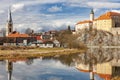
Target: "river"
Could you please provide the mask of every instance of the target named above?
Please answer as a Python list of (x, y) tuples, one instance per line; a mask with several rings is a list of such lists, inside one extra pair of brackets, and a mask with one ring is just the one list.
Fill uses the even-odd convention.
[(84, 53), (79, 53), (67, 55), (61, 55), (51, 56), (36, 58), (29, 58), (17, 59), (1, 60), (0, 63), (0, 80), (112, 80), (117, 77), (118, 78), (114, 80), (119, 80), (120, 74), (120, 50), (118, 49), (102, 49), (92, 48), (94, 49), (89, 49)]

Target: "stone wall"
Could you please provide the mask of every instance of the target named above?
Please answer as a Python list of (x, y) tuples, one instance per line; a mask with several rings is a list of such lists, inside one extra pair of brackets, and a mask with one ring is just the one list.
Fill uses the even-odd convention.
[(120, 27), (116, 28), (112, 28), (111, 30), (112, 34), (117, 35), (115, 34), (120, 34)]

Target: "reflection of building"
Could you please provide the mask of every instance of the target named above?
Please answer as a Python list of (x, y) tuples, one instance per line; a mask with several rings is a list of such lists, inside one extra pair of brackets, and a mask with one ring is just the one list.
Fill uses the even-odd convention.
[[(107, 62), (103, 63), (99, 63), (97, 64), (92, 68), (94, 68), (92, 72), (89, 67), (91, 67), (89, 65), (79, 64), (81, 65), (78, 64), (76, 68), (82, 72), (89, 72), (91, 77), (92, 76), (95, 74), (97, 74), (98, 75), (105, 80), (111, 80), (113, 77), (120, 76), (120, 64), (119, 66), (120, 63), (119, 62), (115, 63), (117, 62), (110, 63), (112, 62)], [(92, 74), (93, 71), (94, 74)]]
[(102, 30), (111, 32), (111, 30), (113, 34), (116, 34), (118, 32), (119, 35), (120, 33), (120, 13), (115, 12), (111, 12), (111, 11), (106, 13), (99, 16), (98, 18), (94, 19), (94, 12), (92, 8), (90, 15), (90, 20), (81, 21), (76, 24), (75, 28), (76, 32), (78, 32), (82, 29), (84, 28), (88, 28), (89, 29), (92, 25), (92, 27), (97, 29), (98, 30)]
[(8, 74), (8, 80), (11, 80), (13, 68), (13, 63), (11, 61), (7, 60), (6, 63), (6, 70)]
[(108, 62), (104, 63), (98, 64), (97, 65), (96, 69), (97, 68), (96, 72), (100, 77), (105, 79), (106, 80), (111, 80), (112, 71), (112, 67), (110, 63)]
[(94, 73), (96, 72), (96, 68), (91, 64), (86, 64), (88, 65), (82, 64), (78, 64), (80, 65), (76, 65), (76, 68), (82, 72), (89, 72), (90, 74), (90, 80), (94, 80)]

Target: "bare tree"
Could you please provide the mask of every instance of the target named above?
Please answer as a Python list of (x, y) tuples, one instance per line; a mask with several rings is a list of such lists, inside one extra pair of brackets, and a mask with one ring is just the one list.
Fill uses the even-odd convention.
[(30, 34), (34, 32), (31, 28), (27, 28), (25, 31), (26, 34)]

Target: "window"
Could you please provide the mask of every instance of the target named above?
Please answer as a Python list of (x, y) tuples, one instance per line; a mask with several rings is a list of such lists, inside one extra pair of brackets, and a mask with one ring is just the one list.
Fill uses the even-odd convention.
[(11, 28), (9, 28), (9, 32), (11, 32)]

